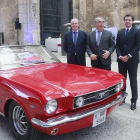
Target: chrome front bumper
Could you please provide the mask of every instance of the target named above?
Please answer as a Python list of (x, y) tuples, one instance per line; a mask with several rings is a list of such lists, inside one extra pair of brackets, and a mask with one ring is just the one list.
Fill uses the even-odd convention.
[(79, 120), (80, 119), (81, 119), (94, 114), (94, 113), (99, 112), (102, 110), (106, 109), (110, 107), (123, 101), (124, 99), (127, 95), (127, 93), (124, 93), (122, 96), (122, 94), (117, 97), (117, 99), (107, 104), (97, 108), (90, 110), (86, 111), (76, 114), (67, 115), (63, 115), (60, 117), (58, 117), (51, 119), (46, 122), (40, 120), (35, 118), (32, 118), (31, 121), (32, 123), (37, 125), (41, 127), (47, 128), (52, 127), (65, 123)]

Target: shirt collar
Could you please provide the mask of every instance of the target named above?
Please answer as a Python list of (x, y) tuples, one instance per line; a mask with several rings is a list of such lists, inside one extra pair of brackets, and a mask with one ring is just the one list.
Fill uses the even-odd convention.
[(125, 28), (126, 30), (129, 29), (129, 32), (131, 30), (132, 26), (128, 28)]
[(103, 29), (102, 31), (98, 31), (96, 28), (96, 33), (101, 32), (103, 32)]
[(77, 31), (73, 31), (72, 29), (73, 34), (74, 32), (78, 33), (78, 29)]

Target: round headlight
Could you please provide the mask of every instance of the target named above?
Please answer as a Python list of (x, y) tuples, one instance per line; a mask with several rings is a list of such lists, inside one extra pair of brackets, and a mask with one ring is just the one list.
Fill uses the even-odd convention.
[(124, 80), (122, 78), (121, 80), (121, 88), (122, 88), (124, 84)]
[(57, 108), (58, 105), (57, 100), (51, 100), (47, 102), (46, 107), (46, 112), (49, 114), (51, 114), (55, 112)]
[(118, 92), (119, 92), (121, 88), (121, 84), (120, 83), (116, 86), (115, 91)]
[(83, 106), (84, 102), (84, 98), (83, 97), (79, 97), (77, 98), (75, 103), (77, 107), (79, 107)]

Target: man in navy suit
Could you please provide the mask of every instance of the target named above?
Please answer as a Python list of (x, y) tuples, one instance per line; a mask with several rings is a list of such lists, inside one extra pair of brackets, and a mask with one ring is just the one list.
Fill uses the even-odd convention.
[[(118, 59), (117, 58), (118, 64), (119, 72), (127, 78), (127, 72), (128, 72), (130, 80), (130, 85), (132, 93), (131, 104), (131, 110), (135, 110), (136, 108), (136, 102), (138, 98), (138, 94), (137, 79), (137, 72), (139, 60), (140, 41), (140, 30), (136, 29), (137, 28), (132, 27), (132, 24), (134, 20), (134, 17), (131, 15), (129, 14), (124, 16), (124, 20), (125, 28), (122, 29), (118, 31), (118, 33), (116, 43), (116, 48)], [(124, 90), (125, 92), (126, 88), (126, 86)]]
[(67, 54), (67, 63), (81, 65), (85, 66), (86, 64), (85, 56), (86, 46), (86, 39), (87, 37), (86, 32), (82, 31), (78, 29), (79, 27), (79, 23), (78, 19), (75, 18), (71, 20), (71, 26), (72, 30), (66, 33), (65, 33), (64, 37), (63, 48), (64, 50)]

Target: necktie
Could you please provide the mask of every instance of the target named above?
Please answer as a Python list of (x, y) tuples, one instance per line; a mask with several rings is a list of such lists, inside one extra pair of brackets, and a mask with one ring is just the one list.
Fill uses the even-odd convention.
[(77, 32), (74, 32), (74, 43), (76, 47), (77, 39)]
[(129, 28), (128, 30), (127, 28), (125, 36), (127, 36), (129, 32)]
[(101, 31), (97, 31), (98, 34), (97, 39), (97, 44), (99, 47), (101, 36)]

